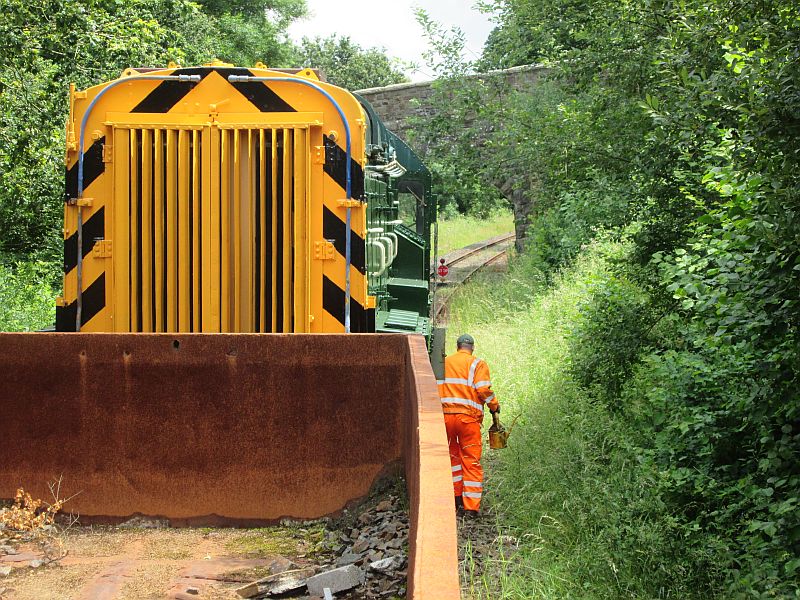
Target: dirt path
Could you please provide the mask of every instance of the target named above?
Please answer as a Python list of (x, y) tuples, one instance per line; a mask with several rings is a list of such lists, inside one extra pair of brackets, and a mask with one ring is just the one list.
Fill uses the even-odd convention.
[[(308, 530), (283, 528), (251, 530), (216, 529), (129, 529), (95, 528), (77, 528), (68, 533), (64, 540), (68, 555), (59, 562), (33, 568), (30, 562), (44, 558), (35, 548), (23, 546), (16, 555), (0, 555), (0, 567), (12, 567), (11, 574), (0, 579), (0, 598), (26, 600), (87, 600), (167, 598), (178, 599), (188, 598), (215, 599), (238, 598), (234, 592), (235, 588), (270, 570), (275, 563), (287, 560), (284, 555), (301, 562), (314, 540), (309, 540)], [(187, 594), (189, 588), (196, 588), (197, 593)]]
[[(492, 504), (491, 499), (484, 498), (481, 505), (481, 513), (479, 518), (474, 520), (458, 518), (459, 572), (462, 591), (461, 596), (463, 600), (481, 600), (502, 597), (501, 581), (499, 575), (509, 561), (513, 561), (513, 557), (518, 547), (519, 541), (506, 533), (501, 532), (498, 522), (499, 518), (498, 508)], [(485, 478), (484, 485), (487, 490), (492, 486), (492, 470), (497, 459), (485, 450), (483, 461)]]

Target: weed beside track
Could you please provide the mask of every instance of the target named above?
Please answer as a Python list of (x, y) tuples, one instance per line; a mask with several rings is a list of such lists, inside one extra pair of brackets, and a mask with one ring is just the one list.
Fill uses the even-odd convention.
[[(505, 424), (521, 414), (507, 449), (494, 452), (484, 448), (486, 476), (484, 513), (480, 524), (461, 527), (461, 573), (463, 597), (472, 599), (573, 598), (605, 600), (609, 598), (702, 598), (701, 591), (687, 589), (677, 575), (684, 566), (669, 556), (674, 534), (670, 517), (650, 492), (653, 475), (641, 467), (627, 444), (629, 429), (622, 419), (582, 394), (568, 373), (570, 358), (567, 336), (580, 304), (588, 296), (591, 284), (609, 271), (609, 256), (620, 251), (616, 244), (608, 243), (583, 254), (574, 267), (564, 272), (548, 288), (523, 256), (512, 263), (508, 274), (484, 272), (457, 290), (450, 301), (449, 354), (459, 333), (469, 332), (476, 340), (475, 354), (488, 362)], [(674, 569), (670, 589), (656, 590), (652, 581), (667, 579), (666, 568)]]

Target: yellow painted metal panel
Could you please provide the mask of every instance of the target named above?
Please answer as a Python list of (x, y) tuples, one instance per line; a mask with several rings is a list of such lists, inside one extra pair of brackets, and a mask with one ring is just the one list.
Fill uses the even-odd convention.
[(141, 184), (142, 189), (141, 194), (142, 207), (141, 230), (142, 249), (141, 253), (142, 291), (142, 332), (154, 332), (153, 315), (153, 195), (153, 136), (152, 131), (146, 129), (141, 132), (142, 141)]
[[(310, 331), (339, 331), (341, 327), (323, 315), (321, 292), (322, 273), (338, 283), (343, 281), (343, 260), (337, 255), (333, 261), (311, 261), (309, 246), (322, 235), (322, 203), (339, 215), (344, 213), (335, 203), (344, 193), (323, 171), (317, 153), (324, 133), (339, 132), (337, 142), (343, 147), (343, 126), (335, 109), (323, 96), (297, 84), (269, 82), (262, 84), (298, 111), (266, 114), (239, 92), (235, 92), (221, 73), (210, 73), (165, 114), (129, 112), (161, 83), (130, 82), (113, 89), (100, 100), (88, 121), (87, 131), (96, 139), (103, 132), (131, 129), (128, 160), (124, 159), (133, 185), (128, 191), (129, 206), (124, 212), (130, 228), (130, 312), (130, 329), (179, 329), (219, 331), (222, 314), (235, 318), (231, 330), (255, 330), (255, 303), (260, 304), (259, 330), (307, 330), (309, 314), (317, 317), (310, 324)], [(345, 91), (320, 83), (341, 106), (354, 134), (352, 149), (354, 160), (363, 165), (364, 138), (363, 113), (355, 98)], [(227, 144), (241, 153), (226, 191), (221, 189), (222, 163), (237, 158), (220, 152), (221, 129), (232, 130), (229, 139), (238, 136), (242, 144)], [(100, 199), (86, 214), (97, 209), (113, 192), (119, 196), (117, 178), (99, 177), (87, 190)], [(91, 321), (93, 327), (120, 327), (111, 317), (119, 303), (119, 290), (106, 279), (109, 292), (108, 309)], [(122, 252), (122, 240), (117, 233), (121, 211), (105, 205), (109, 233), (113, 230), (115, 257)], [(79, 123), (90, 102), (104, 89), (103, 85), (88, 90), (85, 98), (77, 99), (71, 121)], [(84, 287), (111, 262), (90, 256), (85, 265)], [(351, 270), (353, 299), (365, 303), (366, 287), (362, 274)], [(221, 201), (223, 190), (228, 196), (227, 210), (240, 212), (227, 229), (220, 226), (227, 206)], [(65, 275), (65, 299), (75, 300), (75, 272)], [(75, 208), (65, 210), (65, 238), (75, 231)], [(363, 211), (354, 210), (353, 229), (362, 235), (365, 227)], [(227, 277), (221, 278), (223, 248), (229, 259)], [(155, 298), (162, 310), (171, 310), (154, 323)], [(77, 151), (67, 151), (67, 167), (75, 166)], [(167, 138), (167, 154), (153, 138)], [(220, 294), (223, 283), (233, 287), (233, 294)], [(254, 70), (256, 75), (278, 75), (268, 70)], [(142, 156), (138, 155), (138, 140), (145, 141)], [(123, 169), (120, 160), (107, 169)], [(262, 185), (256, 190), (254, 176)], [(277, 280), (278, 264), (283, 276)], [(121, 281), (121, 272), (112, 281)], [(170, 74), (169, 69), (154, 73)]]
[(220, 249), (219, 242), (220, 220), (220, 184), (219, 169), (211, 165), (220, 165), (220, 137), (218, 129), (211, 127), (204, 131), (203, 140), (204, 150), (202, 154), (202, 171), (203, 183), (202, 187), (203, 223), (202, 261), (203, 265), (203, 316), (202, 331), (207, 332), (220, 332)]
[[(322, 240), (323, 234), (322, 216), (323, 194), (323, 183), (324, 177), (322, 165), (313, 161), (310, 169), (309, 200), (310, 205), (309, 216), (309, 222), (310, 240)], [(322, 288), (323, 268), (327, 261), (312, 260), (309, 284), (310, 306), (310, 314), (314, 317), (311, 326), (311, 332), (323, 332), (325, 319), (323, 312)], [(321, 127), (312, 127), (310, 131), (310, 145), (312, 149), (323, 145), (323, 132)]]
[(254, 144), (255, 140), (253, 130), (248, 130), (246, 138), (242, 139), (243, 152), (241, 177), (244, 190), (242, 201), (242, 224), (243, 254), (241, 275), (242, 279), (244, 303), (243, 301), (242, 331), (255, 332), (255, 299), (254, 292), (255, 276), (254, 272), (256, 263), (255, 256), (255, 233), (256, 225), (255, 220), (256, 214), (255, 205), (256, 197), (254, 163)]
[(114, 182), (111, 218), (113, 235), (112, 259), (113, 263), (113, 284), (108, 290), (113, 300), (113, 331), (118, 332), (130, 331), (129, 244), (130, 187), (130, 164), (129, 160), (130, 142), (130, 131), (115, 129), (113, 137), (113, 174)]
[(294, 332), (308, 332), (308, 310), (307, 302), (308, 274), (307, 256), (308, 258), (307, 213), (306, 201), (307, 193), (307, 161), (308, 157), (307, 136), (307, 130), (295, 130), (294, 131), (294, 240), (295, 255), (294, 284)]
[(270, 284), (272, 297), (271, 300), (271, 327), (270, 331), (277, 332), (277, 293), (278, 283), (277, 279), (278, 247), (277, 243), (278, 225), (277, 197), (278, 171), (277, 144), (277, 130), (273, 130), (271, 142), (271, 222), (270, 226), (271, 232), (271, 280)]
[(189, 210), (189, 191), (191, 182), (189, 144), (189, 132), (181, 129), (177, 134), (177, 244), (177, 279), (177, 294), (170, 297), (177, 298), (178, 308), (177, 330), (181, 332), (191, 331), (190, 310), (192, 299), (190, 292), (190, 255), (191, 251), (190, 240), (191, 217)]
[(271, 112), (258, 113), (248, 112), (237, 113), (230, 110), (218, 116), (218, 126), (223, 129), (267, 129), (276, 127), (285, 128), (306, 128), (310, 126), (322, 125), (324, 116), (322, 112), (316, 111), (301, 111), (289, 113)]
[(306, 129), (303, 133), (305, 148), (303, 156), (305, 163), (305, 183), (304, 188), (305, 192), (304, 205), (305, 257), (305, 285), (304, 289), (305, 307), (304, 318), (306, 325), (305, 331), (311, 332), (313, 315), (311, 301), (311, 283), (312, 273), (311, 246), (314, 239), (311, 234), (311, 217), (312, 207), (311, 196), (312, 188), (311, 131)]
[[(191, 131), (192, 143), (190, 151), (191, 155), (191, 180), (192, 256), (191, 282), (192, 290), (192, 331), (197, 332), (201, 331), (201, 315), (202, 307), (201, 276), (204, 272), (201, 262), (201, 241), (204, 234), (200, 229), (202, 200), (201, 193), (201, 183), (204, 177), (201, 173), (201, 150), (200, 146), (201, 132)], [(202, 281), (207, 282), (206, 278)]]
[[(77, 229), (77, 211), (75, 206), (65, 205), (64, 216), (64, 241), (74, 235)], [(67, 303), (74, 301), (76, 297), (76, 282), (73, 271), (65, 274), (63, 280), (63, 287), (62, 294)]]
[(231, 147), (232, 161), (232, 213), (231, 234), (230, 238), (233, 252), (233, 270), (232, 274), (233, 284), (232, 323), (233, 331), (238, 332), (242, 331), (242, 284), (241, 280), (242, 272), (242, 247), (243, 243), (242, 236), (242, 204), (243, 198), (241, 181), (242, 177), (241, 169), (240, 130), (236, 129), (232, 133)]
[(293, 198), (292, 189), (292, 154), (291, 149), (292, 143), (291, 130), (283, 129), (283, 181), (282, 194), (283, 198), (281, 223), (283, 230), (283, 243), (282, 254), (283, 266), (282, 270), (283, 282), (282, 286), (283, 294), (283, 332), (292, 332), (292, 257), (293, 251), (292, 228), (292, 202)]
[(212, 170), (219, 164), (220, 174), (220, 209), (221, 229), (219, 243), (221, 247), (221, 297), (220, 301), (221, 327), (221, 332), (231, 332), (231, 248), (231, 222), (230, 218), (231, 198), (231, 152), (229, 131), (218, 131), (221, 146), (219, 163), (212, 160)]
[(263, 128), (259, 133), (259, 154), (260, 186), (258, 200), (260, 204), (260, 287), (259, 291), (260, 297), (260, 316), (259, 323), (261, 332), (269, 331), (267, 324), (267, 290), (271, 285), (267, 278), (267, 213), (267, 157), (265, 144), (268, 139)]
[(173, 332), (177, 331), (177, 315), (179, 299), (177, 292), (178, 241), (177, 222), (177, 132), (173, 130), (166, 130), (166, 245), (166, 262), (167, 266), (166, 281), (166, 331)]
[(160, 332), (164, 331), (164, 319), (165, 315), (164, 298), (165, 285), (164, 276), (164, 216), (164, 185), (165, 181), (164, 164), (163, 139), (161, 130), (157, 129), (153, 133), (154, 151), (154, 208), (153, 212), (154, 228), (154, 294), (155, 318), (154, 331)]
[(130, 246), (130, 326), (130, 331), (140, 331), (141, 325), (138, 316), (140, 301), (138, 291), (140, 283), (139, 278), (139, 250), (141, 246), (140, 235), (138, 228), (138, 216), (140, 204), (139, 177), (138, 147), (139, 133), (133, 129), (130, 133), (129, 160), (130, 184), (130, 210), (129, 214), (130, 230), (129, 238)]
[[(236, 92), (231, 94), (231, 86), (227, 79), (227, 74), (221, 74), (215, 71), (206, 76), (190, 93), (186, 95), (181, 105), (182, 112), (196, 112), (195, 106), (199, 106), (201, 110), (206, 111), (210, 114), (219, 113), (251, 113), (251, 119), (259, 112), (258, 108), (245, 98), (243, 94)], [(175, 107), (172, 112), (179, 107)]]
[(105, 121), (119, 128), (138, 129), (147, 128), (151, 129), (158, 128), (166, 128), (180, 130), (201, 130), (205, 126), (209, 126), (211, 122), (207, 114), (178, 114), (174, 112), (166, 113), (137, 113), (110, 111), (105, 114)]

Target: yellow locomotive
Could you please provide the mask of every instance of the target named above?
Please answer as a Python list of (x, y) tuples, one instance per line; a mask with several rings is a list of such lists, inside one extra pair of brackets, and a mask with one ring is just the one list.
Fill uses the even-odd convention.
[(368, 104), (347, 91), (319, 80), (313, 70), (287, 72), (258, 67), (247, 69), (216, 62), (199, 68), (129, 69), (118, 79), (81, 92), (71, 89), (67, 137), (63, 296), (57, 301), (57, 331), (154, 332), (348, 332), (394, 331), (429, 333), (431, 228), (436, 216), (428, 170), (403, 142), (386, 129)]

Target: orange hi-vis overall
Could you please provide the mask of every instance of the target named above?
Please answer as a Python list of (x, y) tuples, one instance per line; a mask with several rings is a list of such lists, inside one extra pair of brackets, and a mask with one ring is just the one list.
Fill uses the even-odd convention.
[(478, 511), (482, 495), (483, 471), (480, 461), (482, 450), (481, 427), (486, 403), (492, 411), (499, 409), (499, 403), (492, 390), (489, 369), (485, 362), (463, 349), (445, 359), (445, 378), (437, 382), (443, 409), (448, 439), (455, 497), (462, 496), (464, 509)]

